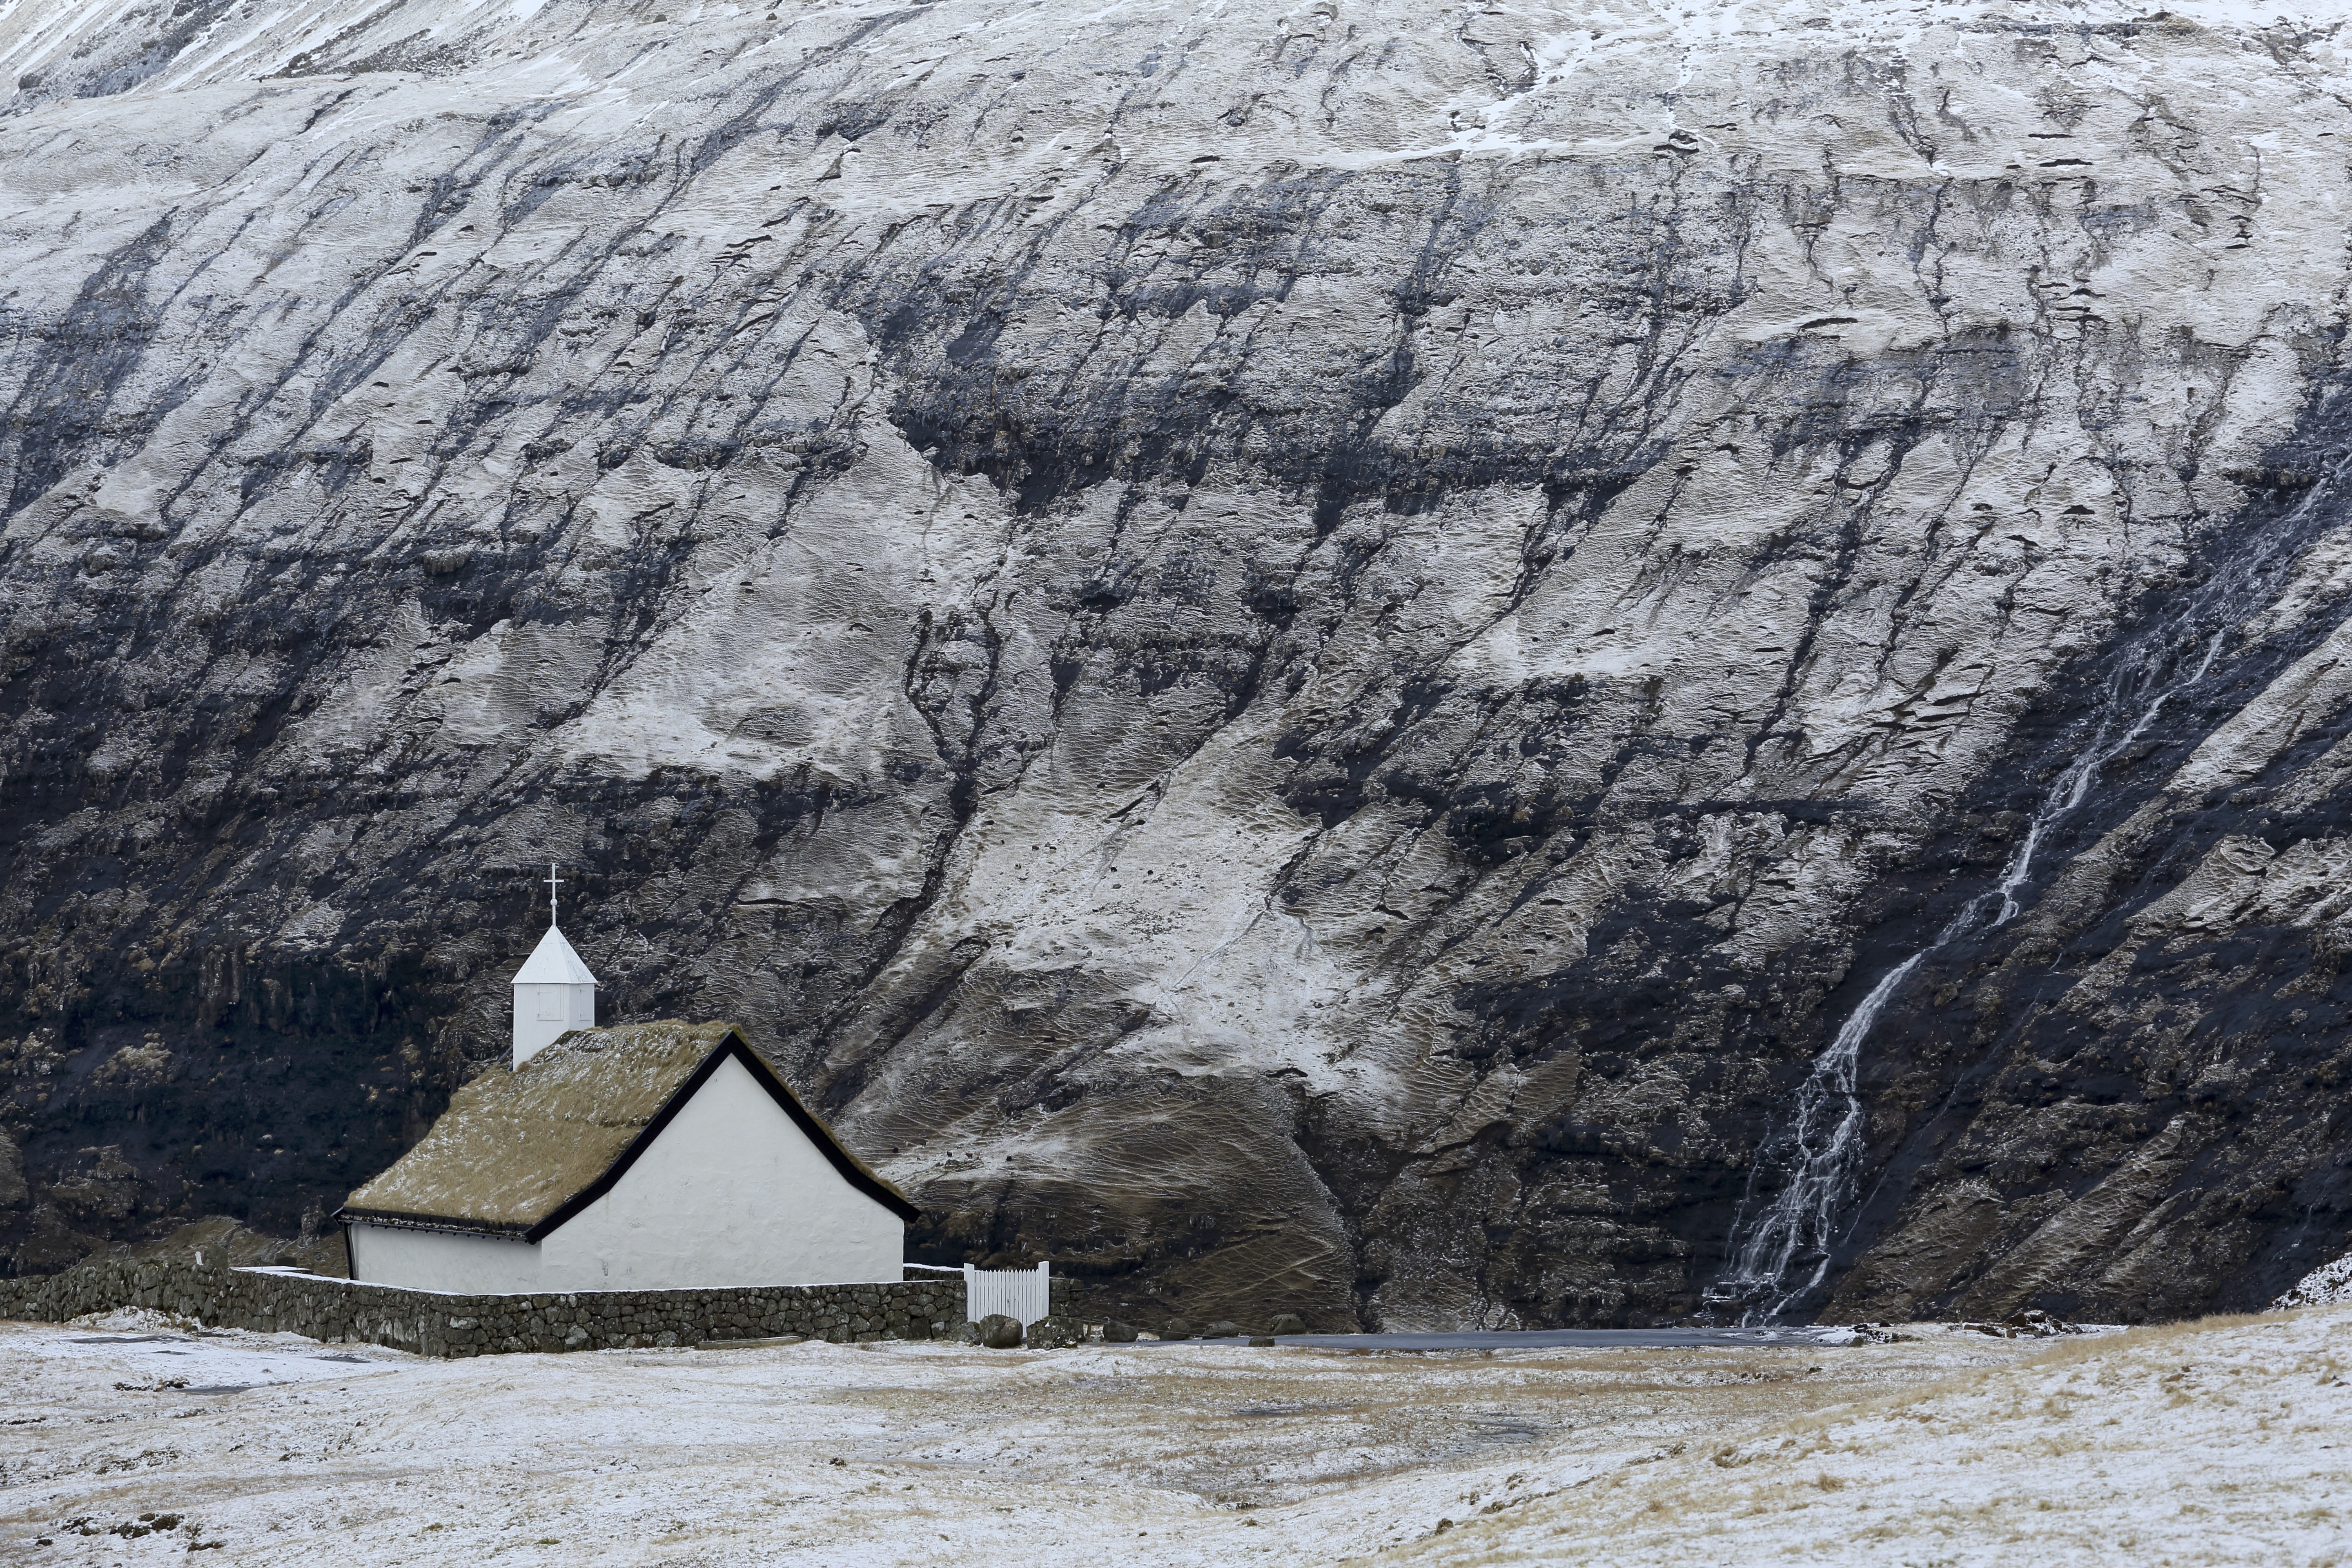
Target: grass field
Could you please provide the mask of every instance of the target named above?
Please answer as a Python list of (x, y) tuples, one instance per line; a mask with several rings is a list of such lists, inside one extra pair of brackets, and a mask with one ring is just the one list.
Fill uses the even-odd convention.
[(900, 1343), (425, 1361), (375, 1349), (205, 1330), (129, 1313), (68, 1326), (0, 1323), (0, 1561), (130, 1563), (218, 1549), (217, 1563), (942, 1563), (1045, 1553), (1055, 1563), (2327, 1563), (2342, 1555), (2352, 1409), (2352, 1309), (2327, 1309), (2056, 1342), (2008, 1341), (1923, 1326), (1909, 1342), (1832, 1348), (1375, 1354), (1229, 1344), (1027, 1352)]

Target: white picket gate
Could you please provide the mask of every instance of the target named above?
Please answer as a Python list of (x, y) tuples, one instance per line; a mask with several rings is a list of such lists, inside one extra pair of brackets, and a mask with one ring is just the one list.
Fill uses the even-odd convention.
[[(968, 1264), (960, 1268), (965, 1282), (968, 1321), (976, 1323), (992, 1313), (1012, 1317), (1026, 1327), (1051, 1314), (1049, 1263), (1041, 1262), (1033, 1269), (982, 1269)], [(905, 1268), (928, 1272), (950, 1273), (959, 1271), (952, 1267), (909, 1263)]]
[(1000, 1313), (1013, 1318), (1026, 1327), (1051, 1314), (1049, 1265), (1041, 1261), (1034, 1269), (984, 1269), (964, 1265), (968, 1321), (976, 1322), (988, 1316)]

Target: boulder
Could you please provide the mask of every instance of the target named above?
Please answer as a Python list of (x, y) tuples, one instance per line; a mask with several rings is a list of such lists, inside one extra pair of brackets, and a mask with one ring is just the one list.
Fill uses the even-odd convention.
[(988, 1314), (977, 1324), (979, 1342), (984, 1346), (994, 1349), (1020, 1348), (1024, 1341), (1023, 1326), (1017, 1320), (1003, 1314)]
[(1159, 1334), (1161, 1341), (1183, 1341), (1192, 1338), (1191, 1326), (1187, 1321), (1181, 1318), (1171, 1318), (1164, 1321)]
[(1026, 1344), (1032, 1349), (1069, 1347), (1086, 1342), (1087, 1336), (1086, 1325), (1080, 1319), (1055, 1313), (1028, 1325), (1024, 1336)]
[(1239, 1337), (1242, 1331), (1236, 1324), (1229, 1321), (1217, 1321), (1202, 1331), (1202, 1339), (1223, 1339)]
[(1139, 1338), (1139, 1331), (1131, 1325), (1120, 1321), (1113, 1320), (1105, 1322), (1102, 1328), (1102, 1340), (1108, 1343), (1134, 1343)]
[(1303, 1334), (1309, 1331), (1302, 1318), (1295, 1313), (1285, 1312), (1276, 1315), (1267, 1332), (1276, 1336)]

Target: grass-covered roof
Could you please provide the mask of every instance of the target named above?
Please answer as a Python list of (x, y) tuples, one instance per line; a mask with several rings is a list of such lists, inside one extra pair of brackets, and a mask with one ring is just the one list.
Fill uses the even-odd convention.
[(847, 1151), (822, 1121), (806, 1110), (731, 1024), (665, 1022), (571, 1031), (514, 1069), (494, 1068), (460, 1089), (423, 1140), (386, 1171), (351, 1194), (340, 1217), (517, 1236), (535, 1242), (610, 1187), (723, 1058), (740, 1058), (848, 1182), (908, 1220), (919, 1212), (906, 1197)]

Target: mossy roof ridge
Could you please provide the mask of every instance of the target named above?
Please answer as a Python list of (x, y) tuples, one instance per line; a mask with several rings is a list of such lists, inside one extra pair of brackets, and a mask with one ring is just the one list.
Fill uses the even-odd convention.
[(493, 1068), (458, 1090), (421, 1142), (346, 1200), (346, 1214), (505, 1233), (528, 1234), (598, 1184), (669, 1104), (706, 1060), (739, 1033), (730, 1024), (667, 1021), (569, 1032), (516, 1068)]

